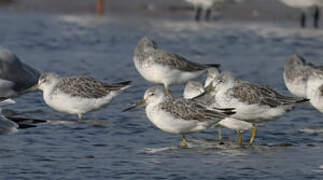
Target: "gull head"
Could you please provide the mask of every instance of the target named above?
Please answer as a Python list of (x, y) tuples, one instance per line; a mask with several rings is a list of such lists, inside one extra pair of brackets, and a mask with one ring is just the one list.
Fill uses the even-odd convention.
[(136, 49), (136, 51), (141, 51), (146, 52), (150, 50), (156, 49), (158, 47), (156, 42), (152, 40), (151, 40), (147, 37), (143, 37), (138, 43)]
[(163, 88), (160, 86), (154, 86), (156, 87), (152, 87), (148, 89), (147, 89), (144, 95), (144, 98), (137, 103), (132, 105), (129, 107), (123, 110), (123, 112), (128, 111), (137, 107), (144, 105), (157, 104), (161, 102), (167, 97), (165, 93)]
[(53, 73), (42, 73), (40, 76), (39, 81), (38, 79), (38, 84), (36, 85), (36, 89), (37, 88), (44, 91), (45, 90), (48, 88), (50, 88), (56, 84), (60, 77), (57, 74)]
[(190, 82), (186, 83), (184, 90), (184, 94), (183, 95), (185, 99), (191, 99), (196, 97), (200, 95), (205, 92), (205, 91), (201, 83), (196, 81), (188, 81)]

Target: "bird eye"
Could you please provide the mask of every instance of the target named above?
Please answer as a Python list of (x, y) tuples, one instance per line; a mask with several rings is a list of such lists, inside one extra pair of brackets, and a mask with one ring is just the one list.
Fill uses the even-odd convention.
[(39, 81), (42, 83), (46, 82), (46, 78), (44, 78)]
[(150, 93), (150, 96), (154, 96), (155, 94), (154, 93)]

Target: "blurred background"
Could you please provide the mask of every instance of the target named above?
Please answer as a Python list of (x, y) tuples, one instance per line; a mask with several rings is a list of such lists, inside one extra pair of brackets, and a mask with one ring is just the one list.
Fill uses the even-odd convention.
[[(65, 14), (92, 15), (97, 13), (98, 6), (102, 6), (102, 13), (107, 16), (119, 16), (127, 18), (130, 18), (134, 16), (161, 18), (165, 18), (181, 20), (187, 20), (192, 19), (195, 15), (194, 8), (194, 3), (188, 2), (184, 0), (101, 0), (71, 0), (67, 1), (61, 0), (52, 1), (48, 0), (1, 0), (1, 10), (4, 11), (19, 13), (25, 12), (42, 13), (48, 13)], [(221, 0), (215, 0), (216, 2), (210, 7), (217, 12), (212, 14), (211, 20), (250, 20), (278, 22), (285, 21), (290, 21), (298, 19), (300, 15), (301, 9), (289, 6), (283, 3), (279, 0)], [(196, 0), (200, 2), (204, 0)]]

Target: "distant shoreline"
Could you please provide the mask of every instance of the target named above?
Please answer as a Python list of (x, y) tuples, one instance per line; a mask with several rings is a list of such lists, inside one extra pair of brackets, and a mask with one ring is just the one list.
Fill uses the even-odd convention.
[[(182, 19), (192, 19), (194, 16), (194, 8), (183, 0), (153, 0), (155, 1), (147, 0), (120, 0), (116, 1), (112, 0), (104, 0), (103, 9), (105, 15), (121, 16), (125, 17), (134, 16), (146, 16), (159, 18)], [(247, 0), (247, 2), (227, 5), (220, 13), (213, 12), (213, 20), (221, 18), (221, 19), (238, 20), (263, 21), (286, 21), (299, 19), (299, 10), (287, 7), (281, 4), (276, 0)], [(88, 14), (96, 15), (97, 5), (97, 0), (69, 0), (68, 2), (64, 0), (57, 0), (53, 1), (49, 0), (0, 0), (0, 9), (13, 13), (35, 12), (38, 13), (61, 14), (73, 14), (77, 15)]]

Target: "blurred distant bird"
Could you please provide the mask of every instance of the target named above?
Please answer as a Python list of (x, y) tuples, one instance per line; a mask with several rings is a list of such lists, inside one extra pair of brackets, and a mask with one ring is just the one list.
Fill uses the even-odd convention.
[(27, 92), (26, 90), (36, 84), (37, 84), (40, 74), (37, 70), (33, 68), (26, 64), (22, 63), (18, 57), (14, 54), (8, 50), (3, 48), (0, 48), (0, 97), (8, 97), (17, 96)]
[(291, 7), (303, 9), (301, 10), (303, 11), (301, 15), (300, 22), (301, 27), (306, 27), (306, 10), (313, 8), (314, 10), (312, 13), (313, 18), (314, 20), (313, 25), (316, 29), (317, 28), (319, 27), (320, 11), (320, 7), (322, 7), (323, 5), (323, 0), (279, 0), (283, 3)]
[(190, 80), (194, 79), (206, 72), (211, 68), (218, 68), (220, 64), (201, 64), (192, 62), (181, 56), (174, 53), (163, 50), (158, 48), (157, 43), (151, 40), (145, 37), (139, 41), (135, 50), (135, 54), (133, 60), (136, 68), (139, 73), (147, 80), (154, 83), (158, 83), (163, 84), (169, 96), (172, 93), (169, 89), (169, 85), (184, 84)]
[(303, 57), (296, 55), (294, 55), (289, 57), (284, 67), (284, 71), (283, 75), (285, 84), (289, 91), (294, 95), (300, 97), (306, 98), (306, 86), (308, 78), (314, 69), (323, 69), (323, 68), (319, 66), (315, 66), (309, 63), (306, 63), (306, 61)]
[(61, 77), (59, 75), (52, 73), (42, 73), (39, 79), (38, 84), (31, 88), (35, 89), (39, 89), (43, 91), (43, 97), (46, 103), (55, 110), (71, 114), (77, 114), (79, 119), (82, 120), (82, 115), (87, 112), (97, 110), (101, 108), (111, 102), (111, 100), (121, 92), (130, 87), (131, 81), (128, 81), (116, 83), (106, 83), (96, 80), (91, 77), (87, 76), (83, 76)]
[(206, 21), (210, 20), (213, 6), (217, 6), (215, 7), (221, 6), (221, 8), (224, 4), (231, 3), (239, 3), (245, 1), (243, 0), (184, 0), (187, 2), (193, 5), (195, 9), (196, 13), (195, 18), (196, 21), (199, 21), (201, 18), (203, 11), (205, 11), (205, 19)]
[(225, 0), (185, 0), (189, 3), (193, 5), (196, 10), (195, 20), (198, 21), (199, 21), (201, 17), (202, 11), (206, 11), (205, 17), (205, 20), (209, 21), (208, 20), (210, 19), (213, 5), (216, 1), (222, 2)]

